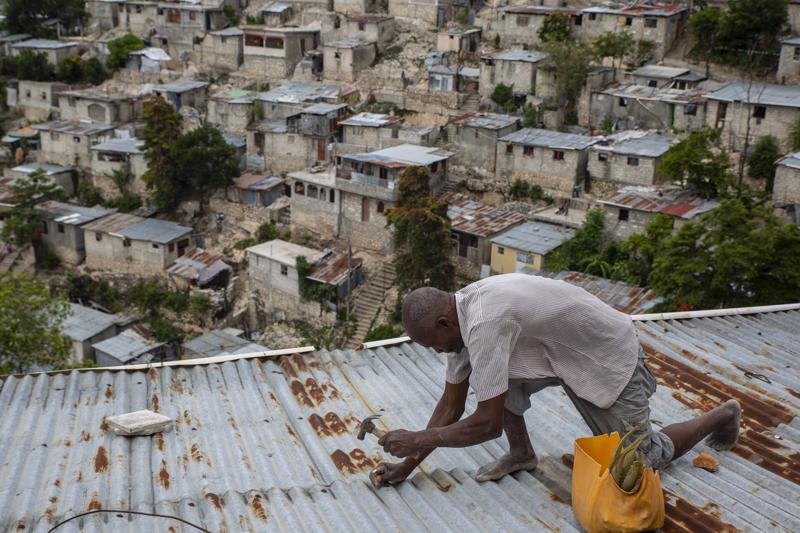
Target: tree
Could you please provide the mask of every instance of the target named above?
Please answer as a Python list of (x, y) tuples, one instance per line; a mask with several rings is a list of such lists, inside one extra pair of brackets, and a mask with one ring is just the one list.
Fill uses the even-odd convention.
[(508, 111), (513, 111), (516, 107), (514, 100), (513, 90), (512, 86), (506, 85), (502, 83), (498, 83), (494, 88), (490, 96), (490, 99)]
[(69, 312), (69, 305), (63, 297), (53, 296), (47, 287), (30, 276), (3, 272), (0, 276), (0, 373), (6, 373), (11, 371), (22, 372), (34, 365), (55, 368), (65, 365), (68, 361), (71, 345), (70, 340), (61, 333), (61, 325)]
[(555, 74), (556, 101), (558, 106), (564, 110), (565, 120), (568, 124), (575, 124), (577, 120), (576, 103), (590, 69), (592, 53), (590, 48), (579, 42), (550, 42), (540, 45), (540, 50), (549, 55), (545, 60), (545, 68), (551, 69)]
[(663, 243), (671, 236), (674, 223), (672, 217), (659, 213), (650, 219), (645, 228), (645, 232), (633, 234), (624, 242), (620, 246), (623, 257), (616, 260), (617, 267), (616, 272), (617, 276), (625, 281), (642, 286), (648, 286), (650, 276), (655, 258), (663, 247)]
[(730, 159), (727, 152), (720, 146), (720, 135), (719, 131), (707, 128), (701, 131), (694, 132), (685, 139), (671, 146), (658, 166), (657, 171), (679, 185), (692, 188), (700, 194), (709, 197), (715, 197), (721, 194), (725, 194), (733, 183), (733, 177), (730, 170)]
[(684, 225), (671, 237), (665, 240), (663, 248), (654, 261), (650, 280), (652, 288), (665, 299), (667, 308), (684, 307), (703, 309), (776, 304), (798, 301), (800, 297), (800, 272), (795, 266), (800, 263), (800, 229), (794, 224), (783, 224), (763, 207), (748, 208), (740, 199), (725, 199), (719, 207)]
[(55, 69), (55, 77), (60, 81), (70, 84), (76, 84), (82, 82), (84, 75), (83, 62), (80, 57), (74, 56), (69, 56), (58, 62)]
[(760, 138), (754, 146), (746, 161), (749, 177), (757, 179), (762, 179), (766, 180), (766, 192), (772, 192), (776, 169), (776, 162), (781, 154), (777, 139), (773, 135), (768, 135)]
[(53, 29), (45, 25), (44, 22), (53, 19), (58, 19), (66, 28), (71, 28), (80, 24), (88, 15), (85, 10), (83, 0), (6, 0), (5, 4), (6, 26), (9, 32), (13, 34), (28, 33), (36, 37), (56, 37)]
[(693, 39), (694, 43), (690, 52), (691, 54), (705, 59), (706, 65), (706, 75), (709, 75), (709, 63), (711, 58), (714, 53), (716, 43), (722, 23), (723, 12), (717, 7), (708, 7), (700, 10), (691, 15), (689, 19), (689, 29)]
[(146, 48), (144, 42), (138, 37), (130, 33), (112, 40), (108, 42), (109, 55), (106, 62), (110, 69), (116, 69), (124, 67), (128, 61), (129, 53)]
[(800, 117), (793, 122), (789, 132), (789, 136), (788, 143), (791, 150), (796, 151), (800, 151)]
[(640, 39), (635, 41), (635, 44), (625, 57), (627, 64), (635, 66), (640, 66), (652, 60), (654, 52), (657, 46), (655, 42), (645, 39)]
[(425, 167), (409, 167), (401, 173), (398, 188), (398, 198), (396, 207), (387, 210), (387, 225), (394, 228), (394, 241), (398, 251), (394, 260), (400, 294), (422, 286), (431, 286), (448, 291), (453, 289), (455, 269), (449, 258), (452, 248), (450, 221), (447, 215), (447, 203), (436, 200), (431, 196), (429, 186), (430, 175)]
[(49, 63), (45, 54), (34, 52), (30, 50), (23, 50), (18, 56), (3, 58), (3, 64), (2, 69), (3, 73), (23, 80), (40, 81), (51, 81), (55, 76), (55, 68), (53, 64)]
[(539, 40), (544, 43), (553, 42), (562, 42), (571, 40), (571, 27), (572, 23), (571, 19), (568, 15), (561, 13), (554, 13), (547, 16), (542, 23), (537, 33)]
[(19, 178), (10, 185), (14, 200), (14, 207), (6, 217), (0, 234), (4, 242), (13, 245), (22, 247), (32, 243), (40, 226), (38, 215), (35, 205), (46, 200), (62, 198), (64, 194), (61, 186), (57, 184), (40, 168), (25, 177)]
[(238, 26), (240, 22), (241, 16), (240, 12), (235, 9), (231, 5), (225, 4), (223, 7), (223, 13), (228, 20), (229, 26)]
[(585, 221), (570, 239), (566, 241), (546, 257), (546, 268), (553, 271), (568, 270), (584, 270), (595, 258), (601, 250), (605, 225), (605, 215), (602, 208), (592, 208), (587, 213)]
[(542, 105), (534, 106), (531, 104), (525, 104), (523, 111), (523, 115), (522, 126), (525, 128), (535, 128), (540, 127), (544, 114), (544, 109)]
[(613, 32), (609, 31), (597, 36), (592, 42), (592, 48), (595, 55), (599, 60), (610, 58), (612, 59), (612, 67), (616, 68), (620, 67), (624, 58), (630, 54), (634, 50), (635, 44), (633, 36), (629, 33), (624, 31), (618, 32)]
[(145, 154), (145, 158), (148, 163), (148, 170), (141, 176), (148, 189), (153, 191), (153, 200), (155, 205), (160, 208), (166, 208), (172, 206), (176, 203), (177, 190), (171, 178), (172, 167), (171, 154), (172, 146), (181, 133), (182, 116), (162, 97), (157, 95), (145, 101), (143, 113), (144, 131), (143, 135)]
[(234, 147), (227, 143), (218, 129), (209, 125), (205, 125), (179, 136), (171, 148), (169, 157), (172, 164), (170, 173), (178, 190), (191, 193), (203, 202), (211, 191), (224, 187), (232, 183), (232, 178), (239, 175), (239, 161)]

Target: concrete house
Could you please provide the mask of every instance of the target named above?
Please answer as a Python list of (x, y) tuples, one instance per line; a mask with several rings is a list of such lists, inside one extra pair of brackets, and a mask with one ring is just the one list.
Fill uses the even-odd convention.
[(144, 141), (134, 138), (127, 138), (123, 139), (112, 139), (96, 144), (91, 147), (92, 156), (90, 168), (93, 184), (104, 194), (110, 196), (116, 196), (121, 192), (111, 177), (115, 171), (125, 171), (132, 177), (131, 181), (128, 185), (129, 191), (141, 195), (150, 195), (141, 177), (147, 170), (148, 164), (145, 158), (144, 147)]
[(323, 75), (325, 79), (348, 82), (355, 82), (359, 72), (371, 66), (377, 54), (377, 47), (375, 43), (371, 43), (357, 38), (348, 38), (323, 44)]
[(146, 338), (132, 329), (127, 329), (117, 335), (93, 344), (94, 354), (97, 365), (101, 367), (110, 366), (117, 366), (156, 362), (173, 359), (169, 357), (166, 343), (160, 342)]
[(776, 137), (783, 151), (789, 151), (788, 140), (792, 126), (800, 116), (800, 86), (778, 85), (734, 81), (717, 90), (706, 95), (708, 102), (706, 121), (708, 125), (721, 130), (723, 142), (732, 150), (739, 151), (744, 148), (749, 123), (749, 133), (751, 142), (765, 135), (772, 135)]
[(256, 95), (254, 91), (242, 89), (230, 89), (218, 92), (212, 95), (207, 102), (207, 110), (206, 121), (210, 124), (225, 132), (238, 133), (244, 133), (254, 116), (253, 105)]
[(7, 57), (12, 55), (11, 46), (15, 43), (31, 39), (32, 36), (28, 34), (12, 34), (0, 36), (0, 57)]
[[(181, 59), (184, 53), (192, 52), (196, 40), (204, 38), (207, 32), (225, 28), (230, 23), (223, 11), (223, 5), (228, 2), (221, 0), (197, 2), (199, 1), (182, 2), (158, 3), (158, 17), (155, 27), (156, 33), (153, 39), (174, 57)], [(152, 27), (144, 33), (152, 32)]]
[(673, 228), (678, 229), (683, 223), (720, 206), (717, 200), (709, 200), (676, 186), (665, 185), (656, 187), (631, 186), (620, 189), (599, 202), (605, 211), (606, 217), (606, 232), (615, 240), (623, 241), (635, 233), (643, 233), (649, 220), (657, 214), (664, 214), (673, 219)]
[(441, 200), (448, 202), (448, 216), (451, 222), (451, 229), (454, 246), (452, 250), (453, 256), (462, 259), (474, 268), (479, 268), (490, 263), (491, 253), (490, 241), (497, 235), (525, 221), (524, 215), (514, 211), (505, 211), (473, 200), (463, 195), (451, 192), (444, 195)]
[(539, 43), (538, 33), (547, 17), (556, 14), (564, 15), (570, 18), (573, 36), (578, 37), (582, 34), (581, 29), (583, 17), (579, 9), (565, 6), (541, 5), (518, 5), (502, 7), (500, 11), (500, 23), (503, 30), (500, 34), (502, 42), (508, 46), (532, 46)]
[(437, 50), (444, 52), (453, 52), (460, 55), (474, 55), (480, 52), (481, 28), (471, 28), (467, 29), (453, 28), (445, 31), (442, 31), (437, 34)]
[(449, 92), (468, 93), (474, 94), (478, 93), (479, 85), (480, 69), (458, 65), (452, 65), (445, 63), (440, 63), (434, 65), (428, 69), (428, 90), (432, 92), (441, 91)]
[(772, 200), (775, 205), (783, 205), (800, 204), (800, 152), (794, 152), (782, 157), (777, 163), (775, 178), (772, 195)]
[(250, 173), (247, 173), (233, 179), (233, 185), (226, 188), (226, 197), (228, 201), (246, 206), (263, 207), (267, 206), (286, 195), (286, 186), (284, 181), (281, 177)]
[(362, 112), (338, 123), (342, 129), (343, 143), (336, 147), (337, 153), (349, 153), (353, 151), (370, 151), (393, 145), (400, 144), (399, 135), (403, 120), (399, 117), (390, 115)]
[(635, 40), (645, 40), (652, 41), (655, 45), (653, 56), (656, 61), (660, 61), (672, 47), (673, 43), (678, 39), (686, 27), (689, 10), (687, 6), (680, 4), (665, 4), (661, 5), (652, 5), (612, 6), (598, 5), (586, 8), (581, 11), (582, 18), (580, 26), (580, 36), (590, 39), (606, 32), (617, 32), (624, 31), (632, 35)]
[(128, 58), (125, 68), (132, 71), (147, 73), (159, 73), (168, 69), (172, 59), (163, 49), (155, 47), (149, 47), (143, 49), (130, 52)]
[(119, 26), (137, 35), (145, 35), (156, 29), (160, 22), (160, 17), (163, 13), (163, 8), (160, 7), (158, 3), (152, 0), (126, 0), (124, 4), (119, 7)]
[(125, 8), (125, 4), (124, 0), (89, 0), (85, 3), (87, 12), (91, 18), (91, 22), (92, 26), (101, 32), (105, 32), (120, 25), (120, 13), (124, 13)]
[(64, 191), (69, 197), (73, 196), (76, 190), (76, 176), (73, 168), (62, 166), (36, 162), (28, 163), (10, 168), (5, 171), (5, 177), (9, 178), (13, 181), (27, 176), (36, 171), (41, 171), (56, 184), (62, 187)]
[(796, 84), (800, 79), (800, 37), (795, 37), (790, 39), (782, 40), (778, 69), (776, 77), (780, 84)]
[(90, 268), (116, 271), (142, 275), (163, 275), (165, 269), (188, 250), (192, 228), (181, 226), (173, 222), (156, 219), (147, 219), (126, 213), (117, 213), (99, 219), (84, 226), (86, 253), (86, 266)]
[(706, 125), (708, 109), (706, 100), (707, 92), (704, 84), (687, 89), (649, 87), (640, 85), (625, 85), (613, 84), (591, 93), (589, 118), (591, 127), (598, 128), (606, 121), (611, 121), (614, 130), (639, 129), (673, 130), (687, 132), (698, 131)]
[(385, 15), (375, 14), (352, 14), (345, 17), (344, 31), (342, 35), (371, 43), (375, 43), (379, 52), (384, 50), (389, 47), (397, 36), (397, 31), (394, 17)]
[(167, 277), (170, 289), (180, 291), (189, 291), (195, 288), (204, 289), (223, 289), (227, 287), (233, 269), (223, 261), (223, 255), (208, 251), (201, 248), (192, 248), (183, 255), (177, 258), (166, 270)]
[(11, 56), (18, 56), (25, 51), (42, 54), (46, 56), (48, 62), (55, 64), (67, 57), (79, 55), (79, 45), (77, 42), (42, 39), (28, 39), (10, 44)]
[(61, 120), (68, 121), (81, 121), (107, 124), (125, 122), (130, 122), (141, 119), (145, 97), (140, 87), (113, 85), (91, 87), (86, 89), (64, 91), (58, 94), (59, 107)]
[(274, 27), (277, 26), (283, 26), (291, 20), (294, 15), (294, 9), (288, 4), (281, 2), (273, 2), (259, 9), (258, 14), (261, 18), (261, 22), (265, 25)]
[(161, 96), (178, 110), (185, 106), (194, 108), (200, 111), (205, 111), (206, 106), (208, 83), (200, 81), (185, 79), (182, 79), (171, 82), (152, 86), (154, 94)]
[(351, 237), (354, 246), (377, 250), (388, 250), (391, 246), (391, 233), (386, 229), (385, 210), (394, 206), (397, 199), (395, 189), (401, 173), (408, 167), (427, 167), (431, 177), (429, 185), (433, 193), (437, 192), (447, 179), (448, 160), (454, 155), (437, 147), (428, 147), (404, 144), (367, 153), (337, 156), (336, 175), (336, 188), (339, 192), (340, 210), (339, 234)]
[(649, 186), (661, 183), (663, 179), (657, 174), (657, 168), (665, 154), (672, 144), (676, 143), (677, 139), (654, 133), (631, 130), (611, 135), (590, 147), (587, 169), (591, 180), (600, 180), (616, 182), (617, 186), (624, 185), (636, 185)]
[(290, 192), (289, 201), (292, 224), (305, 228), (317, 234), (327, 238), (334, 238), (340, 235), (340, 222), (339, 217), (342, 195), (336, 191), (336, 176), (332, 168), (319, 172), (302, 170), (287, 173), (287, 183)]
[(543, 60), (547, 58), (547, 54), (541, 52), (531, 51), (515, 50), (511, 51), (504, 51), (483, 55), (480, 59), (480, 93), (482, 97), (488, 98), (498, 84), (511, 86), (514, 94), (521, 95), (536, 94), (536, 84), (537, 70), (542, 64)]
[(196, 53), (199, 57), (199, 62), (206, 67), (215, 71), (230, 72), (236, 71), (243, 64), (243, 30), (236, 27), (231, 27), (220, 30), (209, 32), (204, 39)]
[(283, 315), (287, 318), (303, 318), (319, 315), (319, 303), (303, 300), (300, 291), (300, 274), (297, 269), (297, 257), (304, 257), (311, 268), (310, 272), (306, 277), (308, 283), (333, 286), (337, 295), (337, 302), (329, 302), (335, 306), (339, 299), (346, 297), (348, 270), (350, 274), (350, 285), (351, 291), (361, 279), (361, 259), (354, 258), (348, 263), (347, 255), (326, 251), (321, 251), (278, 239), (247, 248), (248, 271), (251, 288), (260, 292), (263, 298), (266, 312)]
[(292, 76), (296, 67), (307, 51), (316, 49), (319, 43), (319, 30), (311, 27), (293, 27), (275, 28), (263, 26), (243, 26), (243, 64), (242, 69), (248, 73), (262, 76), (267, 79), (276, 80), (283, 80)]
[(442, 27), (448, 22), (454, 19), (455, 15), (463, 8), (466, 3), (452, 0), (388, 0), (388, 11), (390, 15), (397, 17), (413, 19), (430, 27)]
[(671, 67), (660, 65), (647, 65), (634, 70), (629, 75), (632, 80), (633, 84), (658, 88), (671, 87), (674, 81), (683, 77), (691, 73), (689, 69), (678, 67)]
[(283, 119), (314, 103), (324, 103), (337, 104), (340, 98), (345, 98), (358, 93), (356, 88), (336, 83), (326, 83), (303, 81), (288, 81), (275, 88), (257, 95), (257, 101), (261, 103), (264, 117), (268, 120)]
[(311, 140), (296, 132), (290, 132), (285, 118), (277, 120), (268, 120), (252, 123), (247, 129), (247, 160), (250, 167), (275, 173), (281, 173), (304, 169), (314, 164), (316, 156)]
[(113, 137), (114, 126), (107, 124), (97, 124), (74, 121), (67, 121), (61, 120), (33, 125), (34, 129), (40, 132), (40, 160), (59, 165), (68, 166), (75, 166), (85, 169), (91, 168), (92, 158), (91, 147)]
[(329, 147), (335, 142), (341, 140), (340, 135), (341, 129), (338, 123), (349, 115), (349, 107), (345, 104), (338, 104), (318, 103), (305, 108), (293, 115), (287, 117), (287, 126), (288, 132), (302, 135), (310, 142), (312, 149), (311, 159), (316, 163), (327, 163), (331, 156)]
[(491, 273), (496, 274), (537, 272), (543, 269), (546, 256), (575, 235), (575, 230), (558, 225), (541, 222), (527, 222), (509, 229), (491, 239)]
[(518, 178), (539, 185), (556, 196), (569, 195), (575, 185), (584, 183), (588, 157), (588, 148), (599, 141), (599, 137), (586, 136), (539, 129), (525, 128), (500, 138), (496, 145), (496, 174), (511, 181)]
[(106, 339), (113, 337), (117, 332), (118, 316), (106, 313), (74, 303), (70, 303), (70, 312), (61, 324), (62, 333), (71, 339), (72, 345), (71, 362), (78, 363), (85, 361), (94, 361), (95, 352), (92, 345)]
[(519, 129), (521, 122), (520, 117), (490, 113), (470, 113), (450, 120), (444, 130), (447, 142), (455, 144), (459, 149), (453, 159), (453, 164), (469, 167), (476, 167), (490, 173), (494, 173), (496, 165), (497, 141), (501, 138)]
[(74, 205), (56, 201), (49, 201), (39, 204), (36, 208), (42, 223), (40, 238), (43, 245), (63, 262), (72, 265), (79, 265), (85, 259), (85, 250), (83, 225), (110, 214), (112, 211), (98, 206), (93, 208)]
[(25, 80), (19, 80), (17, 88), (17, 99), (15, 107), (22, 111), (26, 119), (33, 121), (37, 121), (49, 120), (58, 107), (58, 94), (63, 91), (69, 89), (68, 85), (58, 82), (41, 82)]

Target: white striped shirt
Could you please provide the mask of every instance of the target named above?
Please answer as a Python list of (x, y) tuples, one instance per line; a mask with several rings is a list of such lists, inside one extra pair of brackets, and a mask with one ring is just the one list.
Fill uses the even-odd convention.
[(580, 397), (602, 408), (608, 408), (617, 398), (630, 379), (638, 361), (639, 341), (630, 317), (612, 308), (581, 288), (557, 280), (520, 274), (495, 275), (470, 285), (455, 294), (459, 326), (466, 347), (461, 352), (448, 355), (446, 380), (451, 383), (460, 383), (468, 376), (479, 402), (490, 399), (508, 390), (510, 379), (560, 378)]

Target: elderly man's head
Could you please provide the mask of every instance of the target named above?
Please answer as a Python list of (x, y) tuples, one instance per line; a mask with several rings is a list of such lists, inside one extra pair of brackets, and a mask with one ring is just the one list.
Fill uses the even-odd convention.
[(403, 322), (406, 332), (412, 340), (424, 346), (433, 348), (439, 352), (459, 352), (464, 346), (459, 327), (454, 295), (432, 287), (423, 287), (413, 291), (406, 296), (403, 303)]

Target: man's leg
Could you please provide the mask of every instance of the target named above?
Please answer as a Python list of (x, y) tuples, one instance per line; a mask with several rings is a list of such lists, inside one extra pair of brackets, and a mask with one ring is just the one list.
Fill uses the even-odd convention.
[(662, 433), (666, 434), (673, 442), (675, 449), (672, 460), (679, 458), (691, 449), (704, 438), (708, 436), (706, 443), (711, 447), (717, 450), (728, 450), (734, 447), (738, 438), (741, 416), (741, 407), (738, 401), (731, 399), (722, 405), (696, 418), (683, 422), (672, 424), (662, 429)]
[(515, 414), (506, 409), (504, 413), (503, 425), (505, 434), (509, 444), (509, 451), (497, 460), (483, 466), (476, 472), (475, 479), (480, 482), (499, 479), (508, 474), (522, 470), (534, 470), (538, 464), (538, 460), (532, 446), (523, 416)]

